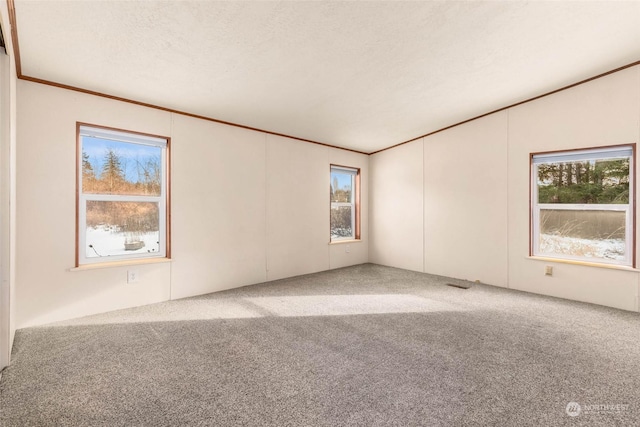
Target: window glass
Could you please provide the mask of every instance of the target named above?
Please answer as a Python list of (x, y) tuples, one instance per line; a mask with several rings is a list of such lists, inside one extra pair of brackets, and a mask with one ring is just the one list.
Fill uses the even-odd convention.
[(605, 260), (625, 261), (626, 255), (626, 212), (609, 210), (564, 210), (542, 209), (540, 215), (540, 232), (539, 249), (540, 253), (575, 256), (587, 258), (599, 258)]
[(359, 170), (350, 168), (331, 166), (331, 173), (330, 198), (331, 199), (330, 220), (330, 236), (332, 241), (348, 239), (359, 239), (358, 224), (359, 218), (358, 205), (356, 202), (356, 198)]
[(354, 174), (343, 170), (332, 170), (331, 177), (332, 182), (331, 189), (331, 202), (336, 202), (351, 203), (353, 198)]
[(93, 137), (84, 137), (82, 149), (82, 187), (84, 193), (93, 194), (149, 195), (159, 196), (161, 191), (162, 173), (162, 147), (129, 143)]
[(144, 253), (159, 253), (160, 226), (159, 203), (151, 202), (120, 202), (87, 200), (86, 227), (86, 258), (92, 258), (119, 255), (130, 255)]
[(630, 157), (614, 159), (594, 159), (581, 162), (562, 162), (542, 163), (538, 164), (538, 203), (555, 203), (574, 204), (578, 203), (597, 204), (629, 204), (629, 199)]
[(351, 206), (332, 206), (331, 211), (331, 237), (333, 240), (343, 238), (353, 238), (353, 221), (352, 216), (353, 210)]
[(166, 173), (167, 139), (83, 125), (80, 129), (79, 144), (79, 156), (78, 239), (78, 264), (112, 261), (123, 259), (166, 256), (167, 239), (166, 211), (167, 185)]
[(533, 155), (533, 179), (532, 227), (533, 255), (628, 265), (633, 265), (633, 205), (632, 146), (562, 152)]

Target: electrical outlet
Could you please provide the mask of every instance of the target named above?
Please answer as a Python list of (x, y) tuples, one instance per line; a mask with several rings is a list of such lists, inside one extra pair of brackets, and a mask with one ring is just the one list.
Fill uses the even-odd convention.
[(345, 248), (345, 253), (350, 253), (350, 245), (346, 245)]
[(545, 266), (545, 275), (550, 276), (554, 275), (553, 274), (553, 267), (551, 266)]
[(139, 275), (137, 270), (128, 270), (127, 273), (127, 284), (136, 283), (139, 281)]

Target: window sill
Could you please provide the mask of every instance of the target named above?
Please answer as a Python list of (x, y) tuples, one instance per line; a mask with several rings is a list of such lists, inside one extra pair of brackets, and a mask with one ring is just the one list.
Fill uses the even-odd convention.
[(350, 243), (357, 243), (362, 242), (362, 239), (344, 239), (346, 240), (331, 241), (330, 240), (329, 245), (336, 245)]
[(557, 258), (536, 256), (528, 256), (527, 259), (539, 261), (559, 263), (566, 264), (579, 265), (583, 266), (601, 268), (619, 270), (640, 273), (640, 269), (635, 268), (628, 266), (601, 263), (584, 261), (570, 260)]
[(124, 267), (133, 265), (152, 264), (166, 263), (170, 263), (172, 260), (169, 258), (163, 257), (165, 258), (152, 258), (129, 260), (109, 262), (96, 263), (92, 264), (86, 264), (71, 268), (67, 271), (83, 271), (99, 269), (107, 268), (120, 267)]

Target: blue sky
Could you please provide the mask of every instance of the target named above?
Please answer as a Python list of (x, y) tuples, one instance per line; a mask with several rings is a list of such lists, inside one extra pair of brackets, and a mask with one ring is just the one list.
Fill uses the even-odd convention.
[(350, 189), (351, 185), (351, 181), (352, 175), (344, 173), (336, 172), (332, 172), (331, 175), (331, 184), (332, 186), (334, 181), (334, 177), (338, 177), (338, 185), (339, 189)]
[(113, 149), (117, 153), (121, 159), (122, 167), (125, 172), (127, 181), (134, 182), (138, 182), (138, 170), (136, 167), (137, 162), (145, 164), (147, 160), (160, 157), (162, 149), (158, 147), (132, 143), (125, 143), (117, 141), (85, 136), (83, 139), (83, 151), (89, 155), (89, 161), (98, 177), (103, 167), (105, 155), (109, 148)]

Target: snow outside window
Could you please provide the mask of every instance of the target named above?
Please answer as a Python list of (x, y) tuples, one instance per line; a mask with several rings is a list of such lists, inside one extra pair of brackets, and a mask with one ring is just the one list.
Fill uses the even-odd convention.
[(142, 258), (163, 257), (167, 256), (167, 230), (166, 217), (167, 195), (167, 160), (168, 140), (162, 138), (90, 126), (80, 125), (78, 147), (78, 246), (77, 265)]
[(532, 254), (538, 256), (630, 266), (634, 265), (633, 252), (634, 208), (633, 146), (615, 146), (615, 147), (536, 154), (532, 154)]
[(357, 198), (359, 193), (359, 169), (350, 168), (338, 166), (331, 166), (331, 200), (330, 229), (331, 241), (348, 240), (359, 239), (359, 229), (358, 225), (359, 217)]

